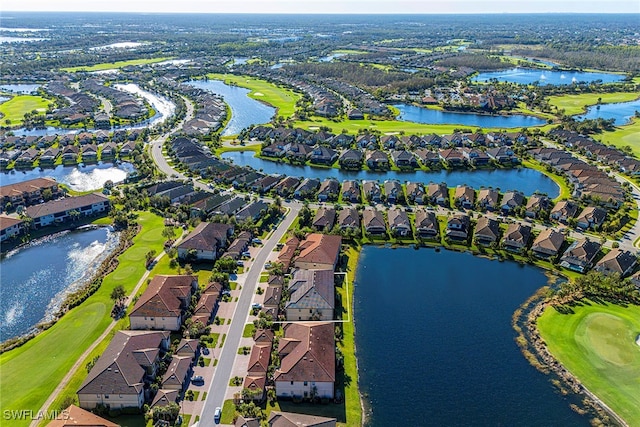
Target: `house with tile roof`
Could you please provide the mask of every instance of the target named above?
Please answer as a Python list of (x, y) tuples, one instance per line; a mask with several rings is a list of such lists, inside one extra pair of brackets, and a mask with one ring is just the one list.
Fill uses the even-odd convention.
[(336, 375), (335, 350), (335, 332), (333, 323), (317, 323), (292, 323), (284, 325), (284, 336), (279, 340), (278, 353), (281, 363), (274, 373), (274, 380), (277, 397), (300, 398), (308, 397), (333, 398)]
[(192, 365), (193, 359), (189, 356), (184, 356), (174, 355), (171, 360), (166, 372), (162, 378), (161, 388), (167, 390), (174, 390), (185, 391), (188, 385), (189, 378), (192, 373)]
[(531, 235), (531, 227), (529, 226), (518, 223), (513, 223), (508, 226), (503, 238), (503, 245), (505, 249), (517, 252), (527, 248), (528, 243)]
[(58, 414), (55, 419), (48, 423), (46, 427), (119, 427), (117, 424), (98, 416), (75, 405), (71, 405)]
[(144, 292), (137, 301), (129, 315), (131, 329), (148, 329), (177, 331), (181, 329), (184, 314), (190, 303), (192, 295), (198, 288), (198, 278), (194, 275), (177, 275), (173, 276), (161, 275), (155, 275)]
[(623, 277), (631, 273), (638, 262), (636, 255), (629, 251), (616, 248), (614, 248), (598, 261), (594, 269), (606, 274), (616, 273)]
[(295, 260), (295, 268), (314, 270), (334, 270), (338, 262), (342, 241), (341, 236), (312, 233), (307, 236), (299, 245), (300, 252), (298, 256)]
[(531, 249), (534, 255), (540, 258), (547, 259), (553, 258), (557, 256), (565, 240), (564, 234), (549, 228), (544, 230), (537, 236), (532, 245)]

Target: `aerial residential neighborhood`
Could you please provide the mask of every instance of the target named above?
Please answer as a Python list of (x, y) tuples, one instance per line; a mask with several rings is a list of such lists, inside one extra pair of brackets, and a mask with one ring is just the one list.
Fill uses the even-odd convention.
[(285, 2), (155, 2), (153, 6), (117, 0), (102, 4), (28, 0), (3, 7), (0, 34), (0, 410), (3, 426), (237, 427), (437, 426), (640, 426), (640, 275), (640, 61), (637, 2), (474, 2)]

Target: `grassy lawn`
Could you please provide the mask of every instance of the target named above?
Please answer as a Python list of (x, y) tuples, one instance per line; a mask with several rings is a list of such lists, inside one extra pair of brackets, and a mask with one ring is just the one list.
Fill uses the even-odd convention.
[(24, 118), (24, 114), (36, 110), (41, 114), (45, 112), (51, 102), (43, 97), (31, 95), (18, 95), (5, 102), (0, 105), (0, 113), (2, 117), (1, 121), (3, 125), (9, 125), (14, 126), (22, 124)]
[(564, 109), (566, 115), (573, 115), (580, 114), (586, 111), (586, 106), (597, 105), (599, 97), (601, 99), (601, 103), (615, 103), (632, 101), (638, 98), (638, 93), (615, 92), (613, 93), (588, 93), (576, 95), (571, 95), (553, 96), (549, 97), (549, 104), (556, 107), (560, 110)]
[(133, 60), (119, 61), (108, 63), (103, 63), (97, 64), (90, 66), (82, 66), (62, 68), (61, 71), (70, 72), (87, 71), (85, 72), (122, 68), (129, 66), (143, 65), (161, 62), (172, 59), (172, 57), (163, 57), (161, 58), (137, 59)]
[(529, 168), (534, 169), (542, 173), (551, 179), (559, 186), (560, 190), (559, 195), (554, 200), (556, 201), (564, 199), (569, 199), (571, 196), (571, 191), (565, 179), (561, 176), (554, 173), (549, 172), (539, 163), (535, 161), (527, 160), (523, 160), (522, 163), (525, 166)]
[(552, 354), (590, 390), (600, 398), (631, 426), (640, 426), (640, 347), (634, 342), (640, 331), (640, 306), (625, 307), (614, 305), (588, 302), (588, 305), (574, 307), (575, 314), (561, 314), (552, 308), (548, 308), (538, 320), (538, 325), (541, 335)]
[[(358, 377), (357, 364), (355, 350), (355, 331), (352, 314), (353, 306), (353, 294), (354, 290), (353, 283), (357, 266), (360, 248), (356, 247), (351, 247), (347, 252), (348, 259), (347, 270), (347, 276), (349, 284), (348, 288), (349, 292), (348, 298), (351, 303), (348, 316), (352, 321), (343, 323), (343, 342), (338, 345), (344, 356), (344, 375), (342, 379), (344, 383), (345, 401), (345, 409), (346, 421), (344, 425), (362, 425), (362, 414), (360, 402), (360, 395), (358, 385)], [(342, 286), (336, 288), (337, 292), (345, 303), (347, 302), (346, 287)], [(331, 407), (338, 405), (331, 404)]]
[(612, 144), (620, 148), (626, 146), (630, 146), (633, 151), (633, 153), (636, 157), (640, 157), (640, 120), (634, 119), (632, 124), (617, 127), (615, 131), (611, 132), (604, 132), (601, 134), (595, 136), (596, 139), (606, 144)]
[(292, 116), (295, 111), (295, 105), (298, 100), (302, 98), (302, 95), (287, 88), (279, 86), (264, 80), (246, 76), (239, 76), (228, 74), (207, 74), (208, 79), (221, 80), (227, 84), (231, 83), (235, 85), (249, 89), (250, 93), (247, 95), (251, 98), (271, 105), (277, 109), (277, 115), (287, 118)]
[[(467, 129), (474, 132), (479, 128), (475, 126), (467, 126), (452, 124), (424, 124), (393, 120), (349, 120), (335, 121), (328, 119), (317, 117), (312, 120), (295, 122), (293, 126), (311, 130), (316, 129), (322, 126), (326, 126), (330, 128), (333, 133), (340, 133), (344, 129), (353, 134), (363, 129), (377, 130), (386, 133), (399, 133), (403, 132), (408, 135), (415, 134), (452, 134), (457, 129)], [(485, 132), (498, 131), (501, 129), (495, 128), (482, 128)]]
[[(95, 341), (111, 322), (110, 311), (113, 304), (110, 298), (111, 290), (118, 284), (122, 284), (128, 293), (132, 291), (135, 285), (145, 270), (145, 253), (153, 248), (160, 253), (164, 239), (161, 234), (163, 229), (163, 219), (150, 213), (141, 213), (139, 219), (142, 229), (134, 238), (134, 245), (119, 257), (119, 264), (116, 270), (105, 278), (99, 290), (78, 307), (67, 313), (54, 326), (20, 347), (0, 355), (0, 390), (2, 410), (29, 410), (37, 411), (88, 346)], [(77, 387), (87, 374), (84, 366), (81, 366), (72, 379), (73, 387)], [(74, 396), (76, 389), (69, 386), (63, 393)], [(29, 425), (26, 421), (14, 425)]]
[(253, 323), (250, 323), (245, 325), (242, 336), (246, 338), (247, 337), (252, 337), (255, 331), (255, 325), (254, 327)]

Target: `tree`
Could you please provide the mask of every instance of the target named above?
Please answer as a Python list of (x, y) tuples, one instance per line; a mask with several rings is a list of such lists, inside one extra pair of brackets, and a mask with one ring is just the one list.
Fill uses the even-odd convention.
[(146, 266), (149, 266), (153, 260), (155, 256), (156, 252), (156, 250), (150, 250), (145, 254)]
[(116, 304), (120, 303), (125, 297), (126, 296), (126, 292), (123, 285), (120, 284), (113, 288), (112, 293), (111, 291), (110, 297)]

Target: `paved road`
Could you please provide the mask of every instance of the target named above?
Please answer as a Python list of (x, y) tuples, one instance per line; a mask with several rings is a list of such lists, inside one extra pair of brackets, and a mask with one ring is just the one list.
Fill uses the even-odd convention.
[(256, 257), (249, 270), (233, 315), (232, 321), (218, 362), (214, 376), (209, 388), (203, 410), (200, 416), (199, 425), (206, 426), (214, 425), (214, 413), (216, 407), (222, 407), (240, 341), (249, 313), (251, 304), (261, 272), (268, 257), (294, 220), (297, 216), (300, 206), (292, 205), (284, 219), (270, 237), (264, 241), (264, 245)]

